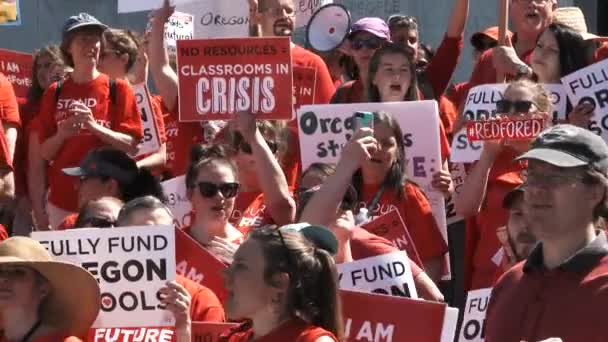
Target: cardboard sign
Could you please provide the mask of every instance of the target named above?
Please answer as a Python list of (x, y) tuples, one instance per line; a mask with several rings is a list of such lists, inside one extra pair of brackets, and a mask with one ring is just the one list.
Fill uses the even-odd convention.
[(248, 112), (260, 119), (283, 120), (292, 118), (293, 99), (292, 94), (293, 85), (290, 40), (286, 37), (279, 38), (253, 38), (198, 40), (182, 40), (177, 42), (177, 59), (179, 82), (179, 105), (180, 121), (229, 120), (240, 112)]
[(309, 105), (313, 104), (315, 99), (316, 79), (316, 69), (305, 67), (293, 66), (293, 82), (294, 104), (295, 111), (304, 105)]
[(460, 163), (449, 163), (450, 172), (454, 188), (454, 192), (446, 201), (446, 218), (448, 226), (455, 223), (463, 220), (464, 218), (456, 214), (455, 207), (455, 197), (457, 197), (461, 190), (463, 185), (466, 178), (466, 170), (464, 164)]
[(176, 228), (183, 228), (189, 226), (192, 220), (192, 207), (187, 195), (187, 189), (185, 183), (185, 176), (179, 176), (160, 183), (168, 199), (167, 204), (174, 217), (174, 224)]
[[(126, 13), (144, 11), (159, 9), (163, 6), (164, 0), (118, 0), (118, 13)], [(173, 6), (188, 3), (194, 0), (170, 0), (170, 4)]]
[(144, 136), (141, 142), (138, 146), (138, 151), (136, 156), (141, 156), (156, 152), (160, 149), (161, 144), (156, 119), (155, 121), (154, 113), (149, 92), (145, 84), (139, 84), (132, 87), (135, 97), (137, 106), (141, 115), (142, 123), (144, 131)]
[(384, 238), (390, 241), (399, 249), (406, 252), (408, 257), (421, 267), (423, 267), (423, 264), (416, 249), (415, 245), (403, 220), (398, 210), (394, 208), (387, 213), (378, 217), (362, 226), (361, 227), (374, 234)]
[(236, 3), (232, 1), (202, 0), (191, 1), (189, 3), (177, 5), (176, 10), (194, 15), (194, 39), (227, 38), (244, 38), (249, 36), (249, 7), (247, 1)]
[(33, 56), (29, 54), (8, 50), (0, 49), (0, 72), (4, 74), (13, 86), (15, 93), (17, 97), (26, 98), (29, 90), (32, 84), (31, 78), (32, 74)]
[(176, 40), (188, 40), (194, 38), (194, 16), (190, 14), (176, 11), (172, 15), (169, 20), (165, 25), (164, 35), (167, 48), (171, 53), (176, 53)]
[(433, 209), (433, 214), (447, 243), (447, 236), (445, 210), (445, 200), (443, 194), (432, 187), (432, 175), (442, 167), (439, 137), (439, 120), (437, 103), (433, 101), (413, 101), (405, 102), (367, 103), (328, 105), (314, 105), (301, 107), (297, 113), (302, 170), (304, 170), (313, 162), (336, 163), (339, 159), (342, 148), (352, 136), (354, 127), (353, 116), (356, 111), (383, 111), (391, 114), (398, 122), (404, 135), (403, 139), (407, 160), (406, 171), (408, 178), (420, 186), (427, 196)]
[(106, 328), (90, 329), (88, 335), (87, 341), (96, 342), (105, 342), (109, 341), (120, 342), (138, 342), (143, 341), (166, 342), (170, 342), (174, 341), (175, 332), (173, 327), (148, 327), (144, 328)]
[(21, 25), (20, 0), (4, 0), (0, 2), (0, 26), (17, 26)]
[(589, 129), (600, 136), (606, 141), (608, 141), (608, 60), (604, 60), (594, 64), (562, 78), (562, 82), (566, 87), (567, 94), (573, 106), (575, 106), (580, 103), (591, 103), (595, 108), (591, 124)]
[(238, 326), (240, 324), (232, 323), (225, 323), (203, 322), (192, 322), (191, 327), (192, 341), (203, 342), (219, 342), (219, 336), (230, 329)]
[(551, 103), (552, 109), (551, 117), (554, 124), (566, 122), (567, 111), (567, 107), (568, 99), (565, 86), (562, 84), (544, 84), (543, 86), (549, 95)]
[(343, 314), (345, 322), (345, 335), (349, 342), (361, 341), (396, 342), (406, 341), (425, 342), (450, 342), (454, 341), (458, 315), (458, 310), (440, 303), (397, 297), (377, 295), (353, 291), (340, 290)]
[(485, 332), (484, 330), (486, 313), (491, 295), (492, 288), (487, 288), (485, 289), (481, 289), (468, 292), (464, 315), (460, 333), (459, 342), (483, 342), (485, 339)]
[(337, 265), (341, 289), (356, 290), (372, 293), (389, 295), (412, 298), (417, 298), (417, 294), (407, 254), (404, 250), (393, 253), (362, 259), (353, 262), (340, 264)]
[(175, 229), (175, 235), (176, 249), (177, 273), (191, 280), (201, 284), (212, 290), (223, 303), (226, 298), (227, 294), (224, 286), (223, 273), (227, 266), (203, 247), (196, 241), (180, 229)]
[(312, 16), (319, 8), (327, 4), (333, 3), (333, 0), (296, 0), (292, 3), (294, 3), (296, 15), (296, 28), (306, 27)]
[(61, 231), (40, 231), (31, 233), (31, 237), (39, 241), (55, 259), (77, 264), (88, 270), (98, 280), (101, 290), (101, 310), (92, 328), (152, 327), (174, 326), (174, 318), (171, 312), (159, 308), (160, 302), (157, 296), (158, 291), (165, 286), (166, 282), (175, 280), (175, 235), (173, 226), (146, 226), (111, 229), (76, 229)]
[(467, 124), (467, 137), (470, 142), (478, 141), (495, 140), (505, 139), (514, 140), (531, 139), (537, 136), (544, 128), (545, 122), (541, 119), (524, 119), (520, 120), (500, 119), (495, 120), (475, 121), (469, 121)]

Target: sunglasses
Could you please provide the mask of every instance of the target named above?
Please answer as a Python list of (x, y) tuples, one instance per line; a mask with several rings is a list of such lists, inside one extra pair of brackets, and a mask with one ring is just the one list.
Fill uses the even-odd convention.
[[(238, 144), (237, 148), (244, 153), (248, 154), (252, 154), (252, 146), (243, 140), (240, 140)], [(275, 142), (271, 141), (266, 141), (266, 143), (273, 154), (277, 153), (278, 147), (278, 146)]]
[(351, 45), (354, 50), (360, 50), (364, 48), (364, 47), (368, 49), (373, 50), (381, 48), (386, 42), (385, 41), (381, 39), (376, 37), (371, 37), (373, 38), (365, 39), (366, 40), (360, 39), (356, 39), (351, 42)]
[(531, 101), (511, 101), (505, 99), (497, 101), (496, 105), (497, 113), (502, 114), (510, 113), (513, 108), (516, 113), (528, 113), (532, 107), (534, 103)]
[(201, 182), (197, 184), (199, 192), (202, 197), (209, 198), (215, 197), (220, 192), (224, 198), (232, 198), (237, 195), (240, 184), (236, 182), (230, 182), (218, 184), (213, 183), (209, 182)]
[(110, 218), (94, 217), (84, 218), (80, 223), (79, 221), (79, 225), (84, 226), (89, 226), (97, 228), (112, 228), (116, 226), (117, 224), (116, 220), (108, 219)]

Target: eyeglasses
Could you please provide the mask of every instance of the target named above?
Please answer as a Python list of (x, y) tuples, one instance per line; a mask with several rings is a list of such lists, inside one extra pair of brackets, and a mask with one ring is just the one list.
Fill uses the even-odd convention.
[(513, 108), (517, 113), (528, 113), (534, 104), (532, 101), (511, 101), (505, 99), (497, 101), (496, 105), (497, 113), (501, 114), (510, 113)]
[(409, 26), (413, 24), (417, 24), (417, 21), (415, 17), (396, 14), (397, 15), (392, 15), (388, 17), (387, 23), (389, 27), (404, 25), (405, 25)]
[(100, 217), (88, 217), (90, 218), (85, 218), (79, 222), (80, 227), (81, 226), (88, 226), (98, 228), (112, 228), (116, 226), (117, 224), (116, 220)]
[(564, 175), (556, 174), (538, 173), (528, 172), (525, 177), (524, 184), (526, 186), (536, 186), (546, 188), (555, 188), (564, 185), (571, 184), (577, 181), (583, 181), (586, 177), (579, 175)]
[(213, 183), (209, 182), (201, 182), (196, 185), (198, 189), (201, 196), (207, 198), (211, 198), (215, 196), (220, 192), (224, 198), (232, 198), (236, 196), (238, 192), (240, 185), (238, 182), (229, 182), (218, 184)]
[(353, 49), (357, 51), (360, 50), (365, 47), (366, 48), (371, 50), (375, 50), (381, 48), (386, 42), (386, 41), (376, 37), (371, 37), (373, 38), (365, 39), (366, 40), (360, 39), (356, 39), (351, 42), (351, 45)]

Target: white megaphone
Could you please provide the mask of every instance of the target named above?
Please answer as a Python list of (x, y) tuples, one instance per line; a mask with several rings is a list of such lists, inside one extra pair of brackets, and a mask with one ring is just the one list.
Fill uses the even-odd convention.
[(318, 52), (326, 52), (331, 51), (339, 47), (347, 37), (350, 31), (351, 23), (351, 18), (347, 9), (342, 4), (327, 4), (318, 9), (311, 18), (307, 26), (306, 33), (306, 38), (309, 46), (314, 50)]

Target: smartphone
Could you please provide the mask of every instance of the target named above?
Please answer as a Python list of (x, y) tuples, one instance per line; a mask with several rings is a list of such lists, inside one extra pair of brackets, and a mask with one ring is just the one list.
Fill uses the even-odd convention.
[(359, 111), (354, 114), (355, 131), (359, 130), (361, 128), (366, 127), (372, 129), (373, 129), (374, 117), (373, 113), (371, 112), (367, 112)]

